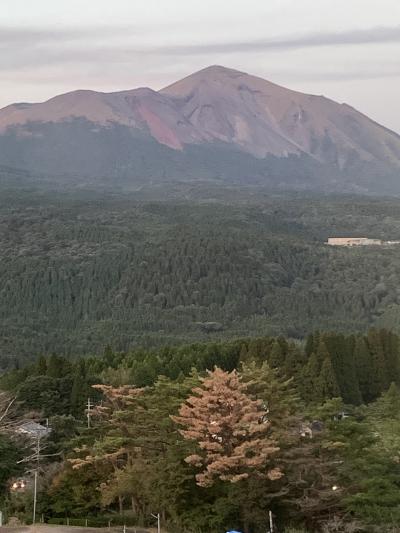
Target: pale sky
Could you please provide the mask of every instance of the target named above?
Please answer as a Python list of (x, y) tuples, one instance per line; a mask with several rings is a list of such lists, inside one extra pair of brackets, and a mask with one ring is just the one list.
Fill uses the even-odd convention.
[(55, 95), (80, 88), (110, 91), (146, 86), (158, 89), (184, 76), (209, 65), (217, 64), (245, 71), (297, 90), (326, 96), (352, 105), (372, 118), (400, 133), (400, 0), (0, 0), (0, 107), (18, 101), (42, 101)]

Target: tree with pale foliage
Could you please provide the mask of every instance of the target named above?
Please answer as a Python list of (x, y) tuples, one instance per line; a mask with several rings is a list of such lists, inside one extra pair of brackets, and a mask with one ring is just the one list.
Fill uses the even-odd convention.
[(269, 436), (270, 426), (262, 400), (253, 400), (247, 392), (247, 385), (241, 382), (237, 371), (227, 372), (216, 368), (201, 380), (201, 386), (193, 389), (192, 394), (180, 408), (179, 415), (171, 417), (175, 422), (184, 427), (180, 431), (183, 437), (196, 443), (197, 453), (187, 456), (185, 461), (189, 464), (202, 469), (196, 476), (197, 485), (206, 487), (213, 485), (217, 480), (228, 481), (234, 483), (255, 476), (278, 480), (282, 475), (279, 469), (270, 467), (270, 463), (278, 448), (273, 439)]

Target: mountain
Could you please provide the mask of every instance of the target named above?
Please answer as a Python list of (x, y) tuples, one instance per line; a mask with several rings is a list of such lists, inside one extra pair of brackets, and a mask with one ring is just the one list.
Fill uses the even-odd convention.
[(213, 66), (200, 71), (159, 91), (143, 88), (107, 94), (93, 91), (74, 91), (38, 104), (14, 104), (0, 110), (0, 165), (60, 176), (64, 179), (133, 185), (172, 180), (220, 180), (232, 183), (265, 185), (277, 188), (368, 191), (375, 192), (400, 192), (400, 136), (378, 124), (346, 104), (339, 104), (322, 96), (309, 95), (290, 90), (260, 78), (219, 66)]
[(221, 67), (210, 67), (172, 85), (160, 93), (172, 97), (183, 116), (210, 141), (219, 140), (230, 143), (261, 158), (271, 153), (281, 157), (291, 153), (306, 153), (324, 162), (332, 162), (343, 167), (355, 153), (362, 159), (369, 161), (375, 159), (400, 164), (400, 137), (370, 120), (349, 106), (337, 103), (321, 96), (308, 95), (290, 90), (259, 78)]

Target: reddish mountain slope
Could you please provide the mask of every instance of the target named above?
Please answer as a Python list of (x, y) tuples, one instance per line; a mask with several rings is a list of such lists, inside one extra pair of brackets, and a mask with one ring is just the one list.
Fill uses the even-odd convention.
[[(40, 157), (46, 158), (46, 148), (53, 150), (53, 161), (59, 152), (62, 159), (74, 158), (69, 137), (73, 128), (75, 138), (83, 128), (81, 145), (90, 133), (91, 154), (95, 153), (96, 135), (111, 138), (113, 130), (124, 128), (132, 138), (150, 143), (155, 142), (176, 152), (190, 153), (190, 147), (198, 151), (203, 147), (216, 153), (219, 149), (239, 151), (261, 160), (272, 155), (283, 159), (292, 154), (311, 157), (314, 161), (335, 167), (340, 171), (356, 165), (372, 165), (393, 170), (400, 168), (400, 137), (349, 106), (337, 103), (324, 97), (304, 94), (287, 89), (257, 77), (223, 67), (213, 66), (200, 71), (157, 92), (146, 88), (107, 94), (91, 91), (78, 91), (58, 96), (46, 102), (37, 104), (15, 104), (0, 110), (0, 163), (17, 165), (26, 168)], [(119, 148), (112, 153), (111, 145), (118, 146), (118, 137), (114, 136), (115, 143), (107, 141), (113, 167), (131, 168), (132, 164), (118, 161), (121, 157)], [(184, 173), (183, 165), (191, 166), (190, 157), (181, 162), (171, 155), (179, 169)], [(128, 157), (129, 145), (134, 142), (129, 136), (124, 145), (124, 158)], [(56, 130), (59, 140), (54, 153), (55, 140), (49, 137)], [(136, 161), (142, 148), (132, 144)], [(79, 146), (83, 153), (79, 157), (84, 159), (84, 146)], [(89, 161), (83, 167), (90, 169)], [(7, 158), (6, 150), (13, 155)]]
[(164, 89), (161, 93), (173, 97), (183, 115), (200, 131), (209, 139), (218, 139), (238, 145), (247, 151), (263, 158), (267, 154), (284, 155), (288, 152), (296, 152), (300, 150), (316, 157), (322, 161), (336, 162), (342, 166), (351, 153), (356, 152), (363, 160), (388, 160), (396, 164), (400, 164), (400, 137), (369, 119), (349, 106), (340, 104), (321, 96), (316, 96), (295, 92), (262, 79), (237, 71), (216, 66), (204, 69)]

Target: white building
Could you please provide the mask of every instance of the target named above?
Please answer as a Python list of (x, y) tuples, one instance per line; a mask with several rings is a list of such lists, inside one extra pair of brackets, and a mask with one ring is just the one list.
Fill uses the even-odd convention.
[(379, 239), (373, 239), (365, 237), (332, 237), (328, 239), (327, 244), (331, 246), (346, 246), (350, 247), (354, 246), (377, 245), (379, 246), (385, 243)]

